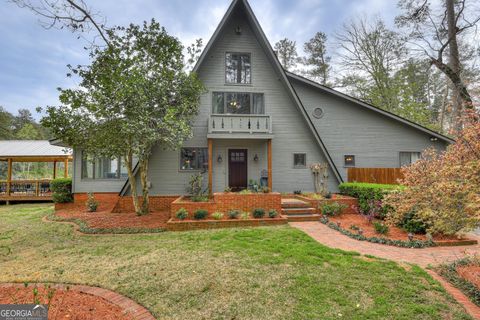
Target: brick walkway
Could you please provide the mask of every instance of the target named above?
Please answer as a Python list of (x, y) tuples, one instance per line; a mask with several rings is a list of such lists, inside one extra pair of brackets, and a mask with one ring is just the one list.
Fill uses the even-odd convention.
[[(82, 285), (69, 285), (69, 291), (76, 291), (96, 296), (102, 298), (115, 305), (121, 308), (125, 314), (131, 315), (133, 319), (138, 320), (155, 320), (155, 319), (148, 310), (134, 301), (124, 296), (112, 291), (98, 287), (94, 287)], [(23, 288), (25, 284), (11, 283), (0, 283), (0, 288), (15, 287)], [(62, 289), (66, 289), (67, 285), (57, 284), (52, 284), (52, 288)]]
[[(320, 243), (330, 247), (350, 251), (354, 251), (366, 255), (370, 255), (398, 262), (403, 262), (416, 264), (422, 267), (432, 266), (456, 260), (470, 254), (480, 254), (480, 244), (468, 246), (446, 247), (437, 247), (417, 249), (402, 248), (378, 244), (352, 239), (326, 226), (319, 222), (295, 222), (289, 224), (303, 231), (314, 239)], [(430, 275), (442, 284), (446, 291), (452, 295), (465, 309), (474, 319), (480, 319), (480, 308), (470, 301), (459, 289), (455, 288), (433, 271), (427, 270)], [(477, 235), (469, 235), (473, 238), (480, 239)]]

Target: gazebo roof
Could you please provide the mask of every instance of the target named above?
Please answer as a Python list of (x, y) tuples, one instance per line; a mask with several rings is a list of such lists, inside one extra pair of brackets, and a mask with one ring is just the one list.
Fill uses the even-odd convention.
[(70, 158), (72, 154), (72, 150), (67, 148), (53, 145), (47, 140), (0, 140), (0, 159), (11, 158), (19, 158), (23, 157), (28, 158), (33, 157), (42, 158), (40, 157), (51, 158)]

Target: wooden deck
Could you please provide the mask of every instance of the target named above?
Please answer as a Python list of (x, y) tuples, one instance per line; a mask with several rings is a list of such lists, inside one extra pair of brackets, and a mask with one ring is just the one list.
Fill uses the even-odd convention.
[(0, 201), (47, 201), (52, 200), (52, 194), (50, 188), (51, 179), (42, 179), (40, 180), (21, 180), (5, 181), (7, 180), (0, 181)]

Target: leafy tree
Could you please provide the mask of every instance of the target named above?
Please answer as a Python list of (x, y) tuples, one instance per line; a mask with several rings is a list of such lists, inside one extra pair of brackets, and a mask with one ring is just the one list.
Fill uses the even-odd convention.
[[(106, 48), (93, 48), (91, 52), (92, 63), (87, 66), (70, 67), (71, 73), (79, 76), (81, 81), (78, 89), (61, 89), (60, 94), (61, 107), (47, 107), (47, 116), (42, 119), (41, 123), (50, 129), (54, 135), (73, 147), (82, 149), (94, 156), (121, 157), (126, 164), (134, 206), (137, 214), (147, 214), (149, 209), (148, 167), (149, 157), (154, 147), (165, 149), (176, 149), (192, 134), (191, 122), (198, 111), (199, 100), (204, 88), (194, 73), (185, 73), (181, 42), (169, 35), (156, 21), (152, 21), (141, 26), (131, 24), (128, 28), (120, 27), (107, 31), (109, 44)], [(137, 181), (133, 169), (133, 157), (138, 159), (139, 174), (142, 191), (142, 201), (140, 205), (137, 196)]]
[(13, 131), (12, 133), (13, 127), (13, 118), (12, 114), (7, 111), (1, 106), (0, 107), (0, 139), (5, 140), (7, 140), (12, 139), (13, 135)]
[(21, 140), (39, 140), (43, 138), (42, 134), (38, 131), (32, 123), (27, 123), (17, 132), (15, 138)]
[[(403, 12), (396, 19), (397, 25), (406, 29), (409, 38), (426, 58), (451, 81), (452, 93), (453, 114), (456, 130), (461, 129), (461, 116), (463, 108), (473, 108), (473, 102), (463, 70), (459, 47), (462, 38), (468, 38), (470, 43), (475, 43), (476, 31), (480, 19), (479, 8), (474, 1), (460, 0), (442, 0), (442, 6), (434, 6), (430, 0), (399, 0), (399, 6)], [(448, 63), (446, 60), (444, 56), (448, 56)]]
[(291, 71), (297, 65), (298, 55), (296, 47), (296, 42), (292, 41), (287, 38), (285, 38), (274, 44), (274, 49), (281, 64), (285, 70)]
[(193, 69), (193, 68), (197, 62), (201, 54), (203, 46), (203, 41), (201, 38), (197, 39), (196, 39), (195, 43), (192, 44), (186, 48), (187, 50), (188, 57), (187, 61), (187, 65), (188, 69)]
[(437, 153), (433, 148), (424, 152), (422, 159), (403, 169), (404, 179), (400, 182), (407, 187), (396, 193), (391, 194), (386, 197), (386, 203), (394, 209), (389, 215), (388, 220), (394, 224), (398, 224), (408, 215), (414, 214), (417, 220), (427, 226), (427, 231), (433, 234), (438, 233), (449, 235), (467, 232), (476, 228), (480, 225), (480, 125), (478, 121), (479, 115), (470, 111), (464, 118), (465, 127), (459, 134), (454, 144), (450, 145), (444, 153)]
[(302, 59), (303, 63), (309, 68), (306, 72), (307, 76), (309, 76), (320, 81), (321, 84), (326, 85), (328, 84), (329, 76), (331, 69), (330, 60), (331, 62), (331, 57), (327, 55), (327, 50), (326, 46), (327, 38), (326, 34), (322, 32), (317, 32), (314, 37), (304, 44), (304, 50), (307, 56)]

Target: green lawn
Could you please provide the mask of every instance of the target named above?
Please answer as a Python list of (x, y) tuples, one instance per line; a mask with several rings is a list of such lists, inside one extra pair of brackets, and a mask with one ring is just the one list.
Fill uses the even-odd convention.
[(0, 206), (0, 246), (8, 246), (13, 250), (10, 255), (0, 254), (0, 282), (14, 281), (23, 282), (62, 282), (95, 285), (117, 291), (132, 298), (148, 308), (159, 319), (398, 319), (470, 319), (443, 289), (418, 267), (400, 266), (395, 263), (363, 257), (356, 254), (328, 248), (317, 243), (302, 232), (288, 226), (250, 229), (232, 229), (176, 233), (170, 232), (149, 235), (81, 236), (73, 234), (71, 225), (41, 222), (41, 218), (53, 211), (50, 205), (37, 205)]

